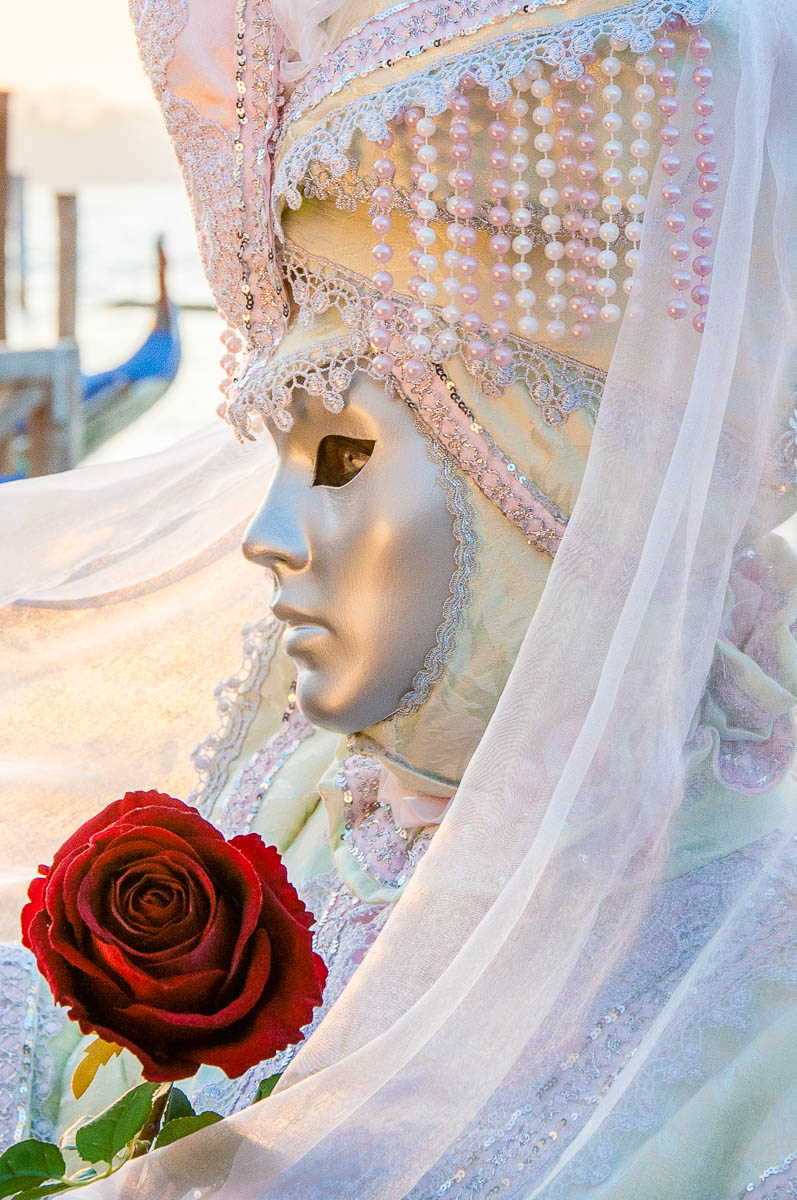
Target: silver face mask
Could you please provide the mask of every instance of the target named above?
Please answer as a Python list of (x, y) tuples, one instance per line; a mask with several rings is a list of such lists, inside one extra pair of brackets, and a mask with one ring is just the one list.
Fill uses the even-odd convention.
[(359, 374), (352, 383), (343, 412), (331, 415), (319, 401), (297, 393), (292, 406), (294, 425), (288, 433), (274, 430), (279, 466), (268, 493), (246, 531), (242, 548), (248, 560), (268, 568), (276, 579), (272, 610), (288, 626), (282, 644), (297, 666), (298, 702), (309, 721), (348, 734), (367, 728), (396, 712), (435, 640), (455, 566), (455, 538), (437, 463), (430, 458), (426, 441), (407, 407), (369, 377)]

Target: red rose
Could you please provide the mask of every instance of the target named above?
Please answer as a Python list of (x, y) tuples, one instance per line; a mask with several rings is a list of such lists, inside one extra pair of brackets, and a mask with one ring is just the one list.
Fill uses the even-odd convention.
[(32, 883), (22, 917), (23, 943), (32, 950), (57, 1002), (66, 1006), (83, 1031), (127, 1047), (142, 1061), (145, 1079), (165, 1082), (193, 1075), (201, 1064), (217, 1065), (232, 1078), (298, 1040), (321, 999), (327, 968), (312, 948), (312, 918), (289, 882), (278, 852), (254, 833), (228, 841), (194, 809), (169, 796), (152, 791), (126, 794), (76, 830)]

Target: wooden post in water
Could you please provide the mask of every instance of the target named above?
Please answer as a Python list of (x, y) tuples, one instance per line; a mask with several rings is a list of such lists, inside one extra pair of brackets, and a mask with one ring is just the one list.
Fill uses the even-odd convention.
[(7, 336), (6, 319), (6, 237), (8, 198), (8, 111), (9, 93), (0, 91), (0, 342), (4, 342)]
[(72, 194), (58, 194), (57, 199), (59, 251), (58, 267), (59, 273), (58, 304), (58, 338), (74, 338), (76, 327), (77, 270), (77, 211), (76, 196)]

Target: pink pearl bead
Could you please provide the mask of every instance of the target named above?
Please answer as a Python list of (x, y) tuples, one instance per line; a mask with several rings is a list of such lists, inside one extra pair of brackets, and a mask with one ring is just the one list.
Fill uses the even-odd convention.
[(476, 336), (466, 343), (466, 351), (469, 357), (476, 361), (483, 361), (487, 356), (489, 352), (489, 346), (485, 340)]
[(511, 277), (511, 270), (508, 264), (504, 262), (495, 262), (490, 269), (490, 277), (491, 281), (497, 284), (505, 284)]
[(395, 307), (391, 300), (380, 297), (375, 302), (373, 308), (375, 317), (381, 321), (390, 320), (395, 314)]
[(505, 122), (501, 121), (492, 121), (488, 127), (488, 132), (491, 138), (496, 141), (503, 141), (507, 136), (508, 128)]
[(396, 140), (392, 131), (388, 129), (384, 135), (376, 140), (375, 143), (378, 147), (384, 150), (391, 148)]
[(717, 166), (717, 159), (715, 154), (710, 151), (701, 151), (696, 160), (699, 171), (704, 174), (716, 172)]
[(371, 363), (371, 368), (374, 374), (379, 378), (383, 378), (390, 374), (394, 365), (392, 357), (386, 354), (377, 354), (373, 359)]
[(476, 243), (478, 239), (477, 231), (471, 227), (464, 227), (459, 230), (457, 237), (457, 244), (467, 249), (472, 248)]
[(666, 66), (660, 66), (656, 72), (656, 80), (663, 89), (673, 88), (677, 81), (677, 76), (675, 71), (672, 67)]
[(425, 143), (425, 139), (418, 134), (414, 134), (409, 140), (409, 144), (412, 151), (416, 154)]
[(570, 312), (579, 317), (586, 302), (585, 298), (580, 295), (575, 295), (569, 300), (567, 306)]
[(694, 84), (704, 90), (710, 86), (713, 81), (713, 73), (711, 67), (704, 65), (700, 65), (693, 70), (692, 77)]
[(496, 146), (491, 152), (489, 158), (489, 163), (492, 168), (496, 170), (502, 170), (506, 168), (509, 158), (507, 152)]
[(693, 262), (693, 269), (696, 275), (702, 278), (709, 276), (713, 270), (713, 259), (707, 255), (698, 255)]
[(690, 43), (690, 50), (694, 57), (701, 59), (707, 58), (711, 54), (712, 48), (711, 42), (704, 36), (696, 36)]
[(581, 221), (581, 234), (586, 238), (590, 240), (598, 237), (600, 230), (600, 223), (596, 218), (586, 217)]
[(687, 243), (680, 241), (676, 241), (671, 245), (670, 252), (672, 257), (677, 261), (684, 261), (689, 258), (690, 248)]
[(671, 232), (676, 234), (680, 233), (685, 229), (687, 222), (686, 216), (680, 212), (672, 212), (667, 215), (666, 222), (667, 227)]
[(578, 159), (572, 155), (567, 155), (562, 157), (558, 160), (557, 167), (562, 174), (566, 176), (572, 175), (576, 172), (578, 165)]
[(567, 271), (566, 280), (567, 284), (576, 291), (580, 291), (584, 288), (587, 278), (586, 272), (579, 268), (573, 268)]
[(419, 381), (425, 376), (427, 368), (423, 361), (415, 358), (411, 358), (405, 363), (403, 371), (405, 378), (412, 382)]
[(562, 222), (564, 227), (567, 232), (576, 233), (580, 231), (583, 218), (579, 212), (575, 210), (570, 210), (565, 213)]
[(676, 145), (680, 137), (680, 132), (676, 126), (670, 125), (664, 125), (660, 131), (660, 138), (663, 144), (667, 146), (672, 146)]
[(461, 324), (466, 333), (477, 333), (481, 328), (482, 322), (480, 314), (472, 311), (465, 314), (462, 319)]
[(418, 263), (424, 251), (419, 247), (415, 247), (409, 251), (408, 258), (411, 264), (414, 268), (418, 268)]
[(452, 97), (449, 106), (452, 112), (458, 117), (465, 116), (470, 110), (470, 103), (467, 97), (463, 93), (458, 93)]
[(590, 337), (591, 333), (591, 326), (580, 321), (574, 324), (571, 329), (571, 334), (576, 340), (583, 341)]
[(408, 230), (413, 237), (417, 235), (418, 231), (423, 227), (423, 222), (416, 217), (409, 221), (408, 226)]
[(579, 202), (582, 208), (586, 211), (591, 211), (598, 207), (600, 201), (600, 197), (595, 189), (586, 189), (581, 192)]
[(391, 335), (387, 328), (380, 326), (376, 326), (370, 331), (369, 339), (371, 346), (376, 350), (385, 350), (389, 347), (391, 339)]
[(458, 168), (454, 173), (454, 186), (458, 188), (466, 191), (473, 187), (475, 180), (474, 173), (465, 168)]
[(495, 226), (502, 227), (509, 223), (510, 217), (509, 211), (502, 205), (496, 205), (489, 210), (488, 217), (490, 223)]
[(584, 160), (579, 163), (577, 174), (585, 182), (592, 182), (597, 178), (599, 171), (596, 163), (590, 160)]
[(374, 202), (378, 207), (387, 208), (391, 206), (393, 201), (393, 192), (392, 188), (384, 186), (378, 186), (373, 190), (372, 197)]
[(448, 133), (451, 141), (467, 140), (470, 130), (470, 123), (466, 120), (456, 118), (450, 122)]
[(505, 197), (509, 190), (509, 185), (505, 179), (497, 177), (490, 180), (488, 187), (489, 194), (496, 199), (501, 199)]
[(692, 279), (691, 272), (683, 271), (673, 273), (672, 280), (673, 287), (678, 291), (684, 291), (691, 287)]
[(585, 303), (582, 308), (581, 313), (581, 320), (590, 324), (596, 323), (600, 316), (599, 309), (593, 304), (589, 303)]
[(715, 135), (715, 131), (712, 125), (707, 122), (703, 122), (697, 126), (694, 133), (695, 140), (702, 145), (709, 145), (714, 139)]
[(696, 98), (694, 102), (694, 109), (697, 114), (704, 117), (710, 116), (714, 111), (715, 107), (715, 103), (712, 97), (708, 95), (703, 95)]
[(561, 199), (568, 205), (573, 205), (578, 202), (581, 192), (579, 187), (575, 184), (571, 183), (564, 186), (561, 191)]
[[(468, 283), (463, 285), (460, 291), (460, 295), (464, 304), (471, 306), (475, 305), (479, 299), (480, 292), (478, 287), (472, 283)], [(481, 323), (481, 318), (479, 318), (479, 328)]]
[(598, 294), (598, 286), (600, 282), (600, 277), (593, 275), (588, 275), (584, 284), (584, 289), (587, 295), (591, 297)]
[(567, 126), (561, 126), (556, 132), (554, 136), (555, 144), (561, 148), (565, 148), (572, 142), (575, 135), (573, 130)]
[(668, 306), (668, 314), (674, 319), (679, 320), (684, 318), (688, 312), (688, 306), (685, 300), (679, 299), (673, 299)]
[(509, 324), (505, 319), (498, 317), (490, 324), (489, 329), (490, 335), (497, 341), (503, 340), (510, 332), (510, 328)]
[(372, 281), (377, 290), (383, 292), (389, 292), (393, 287), (394, 280), (391, 273), (387, 271), (380, 271), (373, 274)]
[(472, 151), (471, 146), (466, 142), (456, 142), (451, 145), (450, 152), (453, 159), (457, 162), (465, 162), (471, 157)]
[(660, 112), (665, 118), (670, 119), (678, 112), (679, 102), (675, 96), (664, 96), (659, 99), (658, 106)]
[(710, 295), (710, 288), (704, 283), (700, 283), (694, 287), (691, 293), (691, 298), (698, 307), (705, 307), (708, 303)]
[(668, 17), (665, 23), (665, 28), (671, 32), (676, 32), (682, 30), (684, 27), (684, 18), (679, 15), (675, 15)]
[(662, 196), (665, 202), (669, 204), (675, 204), (680, 201), (682, 194), (681, 188), (678, 184), (672, 183), (668, 183), (662, 190)]
[(514, 355), (510, 347), (503, 345), (498, 345), (494, 347), (491, 356), (493, 362), (500, 368), (505, 369), (512, 365), (514, 359)]
[(676, 50), (676, 43), (670, 38), (665, 36), (657, 39), (654, 45), (654, 51), (660, 58), (667, 59), (673, 56)]
[(719, 179), (716, 173), (707, 173), (700, 176), (698, 180), (698, 186), (703, 193), (708, 193), (716, 191), (719, 185)]
[(410, 177), (416, 185), (424, 171), (424, 165), (418, 162), (414, 162), (410, 167)]
[(695, 315), (693, 319), (693, 326), (696, 331), (701, 334), (704, 332), (706, 323), (705, 314), (701, 312)]
[(585, 103), (578, 107), (577, 113), (578, 119), (586, 125), (587, 125), (594, 121), (597, 114), (596, 108), (591, 103)]
[(593, 270), (596, 269), (598, 257), (600, 252), (598, 247), (594, 246), (588, 246), (584, 251), (582, 260), (585, 267), (589, 270)]
[(418, 107), (412, 106), (405, 110), (404, 115), (404, 122), (407, 127), (413, 129), (423, 114), (422, 110)]
[(504, 311), (510, 307), (512, 302), (511, 298), (508, 293), (502, 290), (497, 290), (493, 293), (492, 300), (493, 307), (500, 312)]
[(573, 109), (572, 103), (564, 97), (559, 97), (553, 101), (552, 110), (555, 116), (561, 120), (565, 120), (571, 113)]
[(385, 234), (391, 230), (393, 225), (392, 218), (386, 214), (377, 214), (372, 218), (371, 225), (374, 232), (381, 236)]
[(454, 207), (456, 217), (461, 220), (470, 220), (475, 216), (476, 210), (476, 203), (472, 198), (466, 197), (460, 197), (455, 200)]
[(576, 138), (576, 144), (581, 152), (588, 155), (595, 151), (597, 143), (594, 135), (588, 132), (583, 132)]
[(418, 288), (424, 281), (422, 277), (416, 274), (409, 278), (407, 285), (409, 293), (418, 298)]
[(712, 230), (706, 226), (701, 226), (694, 230), (692, 235), (694, 243), (699, 247), (704, 249), (710, 246), (714, 240), (714, 236)]
[(714, 202), (707, 197), (704, 196), (697, 199), (693, 205), (693, 212), (700, 220), (707, 220), (714, 214)]
[(595, 80), (587, 72), (577, 80), (577, 88), (585, 95), (591, 95), (596, 89), (597, 85)]
[(564, 248), (566, 256), (574, 260), (579, 260), (583, 255), (585, 247), (583, 242), (578, 239), (572, 239), (565, 244)]
[(373, 165), (373, 170), (378, 179), (383, 180), (390, 180), (395, 172), (395, 164), (389, 158), (378, 158)]
[(489, 243), (491, 252), (496, 255), (500, 256), (508, 253), (511, 247), (511, 243), (510, 238), (505, 234), (497, 233), (492, 235)]
[(668, 154), (661, 157), (661, 166), (664, 172), (671, 176), (677, 175), (681, 168), (681, 160), (676, 154)]
[(476, 274), (478, 270), (478, 263), (475, 257), (469, 254), (462, 256), (459, 267), (460, 271), (463, 275), (470, 276)]
[(499, 99), (488, 96), (487, 101), (487, 106), (490, 111), (497, 113), (503, 112), (506, 109), (508, 101)]

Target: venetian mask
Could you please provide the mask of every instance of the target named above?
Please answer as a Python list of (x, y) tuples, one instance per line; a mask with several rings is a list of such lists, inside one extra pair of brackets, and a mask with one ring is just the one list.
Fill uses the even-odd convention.
[(293, 426), (287, 431), (272, 429), (278, 450), (278, 468), (268, 493), (249, 526), (242, 545), (247, 559), (271, 570), (275, 583), (273, 611), (287, 626), (282, 645), (297, 667), (297, 696), (304, 715), (320, 726), (348, 733), (370, 727), (399, 709), (436, 638), (455, 565), (455, 538), (437, 463), (409, 408), (368, 376), (359, 375), (352, 381), (342, 413), (333, 414), (306, 393), (296, 393), (292, 405)]

